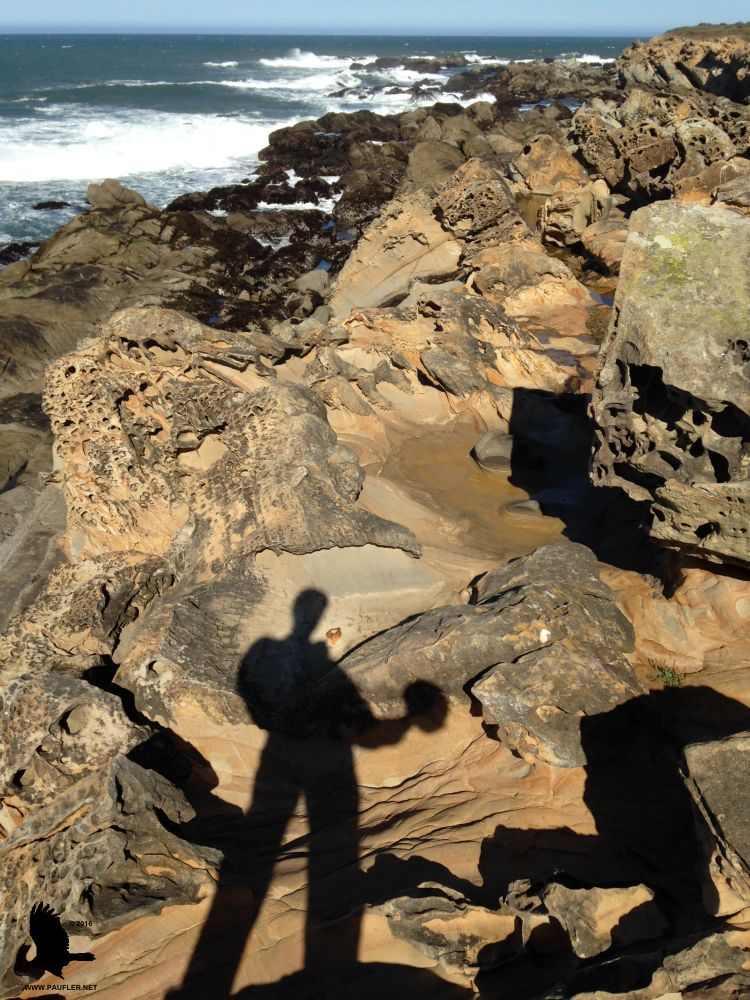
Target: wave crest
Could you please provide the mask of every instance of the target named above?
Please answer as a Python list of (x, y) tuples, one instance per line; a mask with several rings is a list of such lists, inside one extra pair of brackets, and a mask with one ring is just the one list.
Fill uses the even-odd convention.
[(352, 57), (345, 58), (326, 55), (319, 55), (313, 52), (307, 52), (293, 47), (287, 55), (279, 57), (263, 58), (258, 60), (259, 64), (271, 68), (314, 69), (348, 69), (352, 62), (366, 63), (375, 61), (376, 56)]

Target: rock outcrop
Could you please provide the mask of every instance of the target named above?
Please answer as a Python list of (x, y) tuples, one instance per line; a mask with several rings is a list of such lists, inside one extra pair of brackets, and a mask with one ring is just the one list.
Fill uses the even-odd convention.
[(709, 203), (718, 186), (748, 172), (750, 125), (750, 108), (697, 95), (680, 96), (633, 89), (621, 103), (596, 101), (582, 107), (573, 117), (570, 136), (583, 163), (613, 190), (640, 206), (655, 199), (676, 196), (687, 200)]
[(703, 36), (700, 30), (668, 32), (645, 43), (636, 41), (618, 60), (617, 69), (621, 84), (627, 86), (645, 86), (677, 92), (703, 91), (735, 101), (743, 101), (750, 98), (750, 40), (745, 33), (733, 33), (731, 26), (727, 26), (723, 35), (716, 27), (706, 26), (709, 30)]
[(726, 209), (666, 204), (641, 210), (632, 217), (617, 292), (613, 324), (602, 348), (602, 361), (593, 402), (593, 414), (598, 427), (593, 469), (595, 483), (618, 486), (638, 501), (648, 501), (650, 513), (648, 529), (654, 539), (709, 560), (746, 565), (750, 562), (750, 538), (747, 520), (750, 420), (750, 386), (745, 335), (750, 313), (744, 261), (750, 248), (750, 228), (748, 221)]
[[(111, 179), (88, 189), (89, 210), (0, 275), (0, 324), (7, 377), (0, 431), (0, 913), (0, 996), (29, 998), (59, 981), (36, 966), (28, 914), (41, 902), (58, 912), (76, 950), (95, 958), (65, 966), (66, 990), (95, 983), (101, 997), (236, 996), (288, 998), (466, 997), (739, 1000), (748, 990), (750, 889), (746, 780), (750, 707), (745, 648), (750, 614), (747, 519), (750, 424), (747, 275), (750, 132), (743, 40), (665, 37), (630, 50), (616, 63), (472, 64), (467, 56), (377, 60), (419, 74), (450, 66), (449, 93), (484, 97), (467, 107), (447, 101), (398, 115), (330, 114), (273, 132), (251, 179), (178, 197), (163, 212)], [(446, 96), (435, 78), (414, 82), (412, 94)]]

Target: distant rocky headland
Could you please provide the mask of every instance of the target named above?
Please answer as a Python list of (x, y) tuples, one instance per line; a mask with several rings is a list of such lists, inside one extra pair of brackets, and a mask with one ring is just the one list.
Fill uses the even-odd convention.
[[(450, 85), (467, 106), (444, 99), (402, 114), (333, 113), (272, 132), (258, 171), (234, 185), (181, 195), (161, 210), (113, 178), (88, 187), (88, 207), (38, 248), (5, 247), (0, 282), (0, 998), (58, 996), (60, 960), (67, 989), (96, 985), (97, 998), (486, 998), (490, 1000), (739, 1000), (750, 993), (750, 24), (676, 29), (605, 62), (455, 63)], [(41, 939), (30, 913), (49, 905), (70, 939)]]

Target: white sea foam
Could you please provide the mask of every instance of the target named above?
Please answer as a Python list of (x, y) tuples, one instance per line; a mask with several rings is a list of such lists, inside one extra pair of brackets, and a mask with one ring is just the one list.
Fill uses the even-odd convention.
[(353, 72), (343, 71), (338, 73), (318, 73), (295, 79), (264, 79), (250, 78), (243, 80), (199, 81), (204, 85), (222, 86), (234, 89), (264, 91), (270, 93), (280, 93), (284, 92), (303, 93), (314, 91), (326, 92), (358, 85), (362, 81)]
[(606, 64), (615, 62), (615, 58), (606, 58), (593, 54), (581, 54), (573, 52), (574, 53), (563, 53), (555, 58), (561, 60), (572, 61), (591, 64)]
[(463, 54), (468, 62), (472, 64), (493, 66), (491, 65), (502, 65), (507, 64), (510, 60), (506, 58), (502, 58), (490, 56), (483, 56), (473, 52), (464, 52)]
[(353, 61), (364, 64), (374, 62), (377, 56), (349, 57), (344, 58), (326, 55), (318, 55), (313, 52), (306, 52), (294, 47), (287, 55), (281, 57), (265, 58), (258, 60), (259, 64), (271, 68), (310, 69), (347, 69)]
[(437, 101), (456, 103), (464, 107), (479, 101), (496, 103), (496, 98), (493, 94), (484, 93), (464, 97), (456, 93), (439, 91), (431, 91), (419, 95), (378, 93), (371, 97), (363, 97), (355, 93), (348, 94), (339, 99), (342, 106), (350, 110), (357, 106), (365, 107), (375, 113), (388, 114), (399, 113), (419, 107), (430, 107)]
[(269, 131), (283, 123), (257, 123), (234, 117), (217, 117), (210, 115), (188, 115), (139, 110), (111, 115), (102, 109), (84, 114), (62, 116), (62, 109), (53, 105), (49, 108), (56, 118), (5, 123), (0, 131), (3, 154), (0, 163), (0, 181), (36, 182), (59, 179), (78, 180), (188, 169), (223, 168), (237, 161), (248, 162), (266, 144)]
[(226, 61), (218, 61), (220, 62), (207, 61), (202, 64), (207, 67), (220, 68), (232, 68), (238, 66), (238, 61), (232, 60)]
[(397, 85), (409, 85), (418, 81), (425, 80), (434, 80), (443, 82), (447, 79), (447, 75), (437, 72), (425, 72), (401, 68), (395, 68), (383, 71), (374, 71), (377, 75), (385, 78), (390, 82)]
[(299, 201), (291, 204), (285, 204), (270, 203), (263, 201), (259, 202), (257, 206), (257, 210), (268, 211), (277, 211), (294, 210), (298, 211), (311, 210), (320, 210), (329, 215), (333, 212), (335, 205), (340, 199), (343, 194), (337, 193), (326, 198), (322, 198), (315, 202), (303, 202)]
[(275, 203), (270, 203), (262, 201), (257, 204), (256, 210), (261, 211), (283, 211), (290, 210), (307, 211), (321, 208), (323, 202), (297, 202), (289, 204)]

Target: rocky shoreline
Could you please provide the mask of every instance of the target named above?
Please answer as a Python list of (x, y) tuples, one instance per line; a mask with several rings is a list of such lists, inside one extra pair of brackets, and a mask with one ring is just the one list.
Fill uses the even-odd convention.
[(0, 857), (0, 997), (54, 996), (59, 979), (36, 964), (28, 917), (36, 903), (52, 905), (71, 937), (71, 950), (95, 955), (65, 967), (65, 984), (95, 985), (106, 998), (237, 996), (495, 998), (506, 1000), (736, 1000), (750, 994), (749, 764), (750, 498), (750, 45), (740, 29), (639, 42), (612, 64), (529, 63), (456, 67), (450, 89), (475, 103), (440, 102), (399, 115), (331, 114), (272, 133), (257, 174), (238, 184), (180, 196), (162, 211), (112, 179), (87, 190), (89, 209), (0, 273), (0, 567)]

